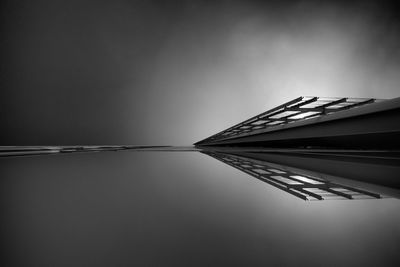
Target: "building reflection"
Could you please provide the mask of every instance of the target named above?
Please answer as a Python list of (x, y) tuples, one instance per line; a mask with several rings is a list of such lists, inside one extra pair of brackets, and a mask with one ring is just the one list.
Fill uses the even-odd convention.
[(244, 156), (237, 152), (233, 154), (209, 150), (203, 150), (202, 153), (206, 154), (220, 161), (244, 172), (255, 178), (297, 197), (304, 200), (318, 200), (341, 199), (375, 199), (384, 198), (383, 194), (358, 187), (350, 186), (332, 181), (330, 176), (284, 165)]
[(354, 199), (378, 199), (390, 196), (391, 197), (400, 198), (400, 181), (398, 177), (400, 170), (400, 156), (398, 152), (370, 151), (345, 151), (313, 149), (280, 149), (224, 147), (184, 147), (162, 146), (40, 146), (35, 147), (1, 147), (0, 152), (0, 158), (54, 155), (66, 153), (99, 152), (113, 151), (150, 152), (201, 152), (244, 172), (260, 180), (303, 200)]

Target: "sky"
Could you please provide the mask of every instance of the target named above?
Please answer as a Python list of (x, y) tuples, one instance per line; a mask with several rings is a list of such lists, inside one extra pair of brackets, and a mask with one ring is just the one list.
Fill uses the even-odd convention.
[(255, 115), (299, 96), (354, 97), (394, 98), (400, 96), (400, 22), (397, 16), (399, 9), (386, 1), (363, 1), (343, 3), (320, 1), (71, 1), (3, 1), (1, 5), (0, 70), (0, 101), (1, 145), (77, 145), (82, 144), (189, 145)]

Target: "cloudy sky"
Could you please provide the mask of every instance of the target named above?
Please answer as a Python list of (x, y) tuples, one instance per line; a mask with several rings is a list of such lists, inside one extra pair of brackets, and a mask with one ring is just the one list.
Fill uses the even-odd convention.
[(3, 1), (1, 6), (0, 69), (1, 96), (0, 115), (2, 145), (100, 144), (167, 145), (188, 145), (261, 112), (301, 95), (391, 98), (400, 96), (400, 24), (397, 16), (399, 9), (385, 1), (364, 1), (342, 4), (314, 1), (272, 2), (260, 1)]

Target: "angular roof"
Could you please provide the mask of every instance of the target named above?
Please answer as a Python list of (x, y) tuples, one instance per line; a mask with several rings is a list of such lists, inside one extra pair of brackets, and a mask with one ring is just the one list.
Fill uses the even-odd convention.
[(383, 101), (382, 99), (364, 98), (345, 98), (323, 97), (302, 96), (260, 114), (238, 124), (196, 143), (196, 144), (207, 143), (250, 135), (276, 126), (289, 124), (295, 122), (328, 115), (336, 112), (355, 108), (377, 102)]

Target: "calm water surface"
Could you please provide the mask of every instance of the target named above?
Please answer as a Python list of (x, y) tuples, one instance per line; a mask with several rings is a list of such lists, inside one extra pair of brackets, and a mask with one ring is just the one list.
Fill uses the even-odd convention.
[(354, 200), (305, 201), (273, 187), (200, 152), (144, 152), (121, 151), (117, 152), (88, 153), (7, 158), (0, 159), (1, 173), (1, 224), (2, 259), (9, 265), (57, 266), (62, 265), (86, 266), (90, 265), (185, 266), (225, 265), (324, 266), (400, 266), (400, 200), (395, 198)]

